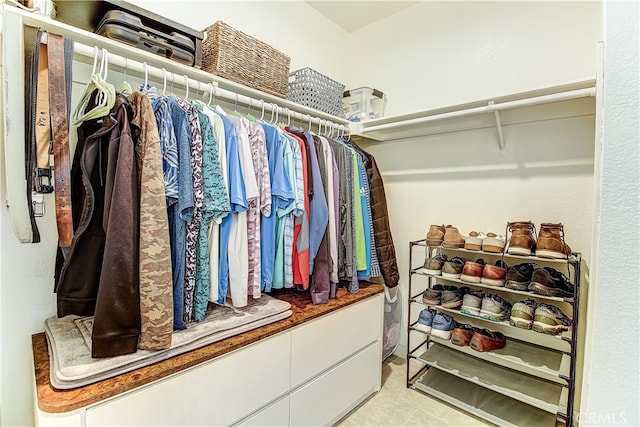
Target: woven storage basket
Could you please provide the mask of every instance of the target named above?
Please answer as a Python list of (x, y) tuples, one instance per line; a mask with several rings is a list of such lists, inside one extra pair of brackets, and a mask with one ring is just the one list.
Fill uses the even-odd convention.
[(344, 85), (308, 67), (291, 72), (289, 76), (289, 100), (336, 116), (342, 117), (342, 100), (345, 87)]
[(207, 34), (202, 44), (203, 53), (202, 64), (203, 70), (245, 85), (287, 99), (290, 57), (263, 42), (240, 31), (221, 21), (217, 22), (202, 31)]

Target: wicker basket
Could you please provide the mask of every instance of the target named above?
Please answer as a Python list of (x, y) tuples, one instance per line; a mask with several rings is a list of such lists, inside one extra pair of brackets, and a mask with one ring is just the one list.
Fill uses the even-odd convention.
[(228, 79), (271, 94), (284, 98), (288, 96), (288, 82), (290, 62), (290, 58), (286, 55), (263, 42), (236, 29), (221, 21), (219, 21), (202, 31), (207, 34), (202, 44), (203, 52), (202, 69), (206, 71)]
[(289, 78), (289, 100), (336, 116), (342, 117), (342, 103), (343, 93), (345, 86), (314, 70), (308, 67), (291, 72)]

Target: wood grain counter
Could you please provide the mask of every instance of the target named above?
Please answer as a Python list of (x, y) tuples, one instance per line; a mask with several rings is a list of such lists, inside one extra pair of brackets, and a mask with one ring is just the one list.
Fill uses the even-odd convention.
[(61, 413), (75, 410), (131, 390), (215, 358), (324, 315), (331, 312), (366, 299), (383, 291), (383, 285), (361, 283), (359, 293), (351, 294), (343, 288), (339, 289), (336, 298), (323, 305), (312, 305), (308, 292), (288, 290), (274, 292), (272, 296), (290, 303), (293, 314), (288, 318), (202, 347), (157, 363), (95, 383), (69, 390), (61, 390), (51, 387), (49, 374), (50, 370), (49, 357), (45, 334), (39, 333), (32, 336), (32, 342), (38, 405), (41, 411), (52, 413)]

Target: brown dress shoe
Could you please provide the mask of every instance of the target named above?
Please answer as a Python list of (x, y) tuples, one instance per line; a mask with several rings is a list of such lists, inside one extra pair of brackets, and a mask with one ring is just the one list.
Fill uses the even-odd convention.
[(566, 259), (571, 252), (571, 248), (564, 241), (563, 224), (542, 223), (541, 226), (537, 244), (536, 253), (537, 256), (547, 258), (562, 259)]
[(468, 324), (459, 324), (453, 331), (451, 338), (451, 342), (456, 345), (461, 346), (465, 346), (469, 344), (474, 334), (478, 329)]
[(462, 273), (460, 279), (463, 281), (471, 283), (480, 283), (482, 275), (483, 269), (486, 263), (483, 259), (479, 259), (475, 262), (471, 261), (466, 261), (463, 267)]
[(535, 249), (536, 243), (535, 234), (536, 236), (535, 227), (531, 221), (525, 222), (511, 222), (507, 224), (507, 233), (511, 230), (511, 235), (507, 252), (509, 254), (515, 255), (530, 256)]
[(429, 230), (426, 236), (426, 241), (427, 245), (434, 246), (440, 246), (443, 241), (445, 233), (445, 229), (444, 225), (431, 225)]
[(444, 236), (444, 240), (442, 246), (448, 248), (462, 248), (465, 243), (465, 239), (463, 235), (459, 231), (456, 227), (448, 226), (447, 225)]
[(475, 332), (470, 342), (470, 347), (475, 350), (481, 352), (504, 348), (506, 344), (506, 338), (502, 333), (488, 330), (489, 329), (480, 329)]
[(497, 286), (501, 287), (505, 285), (505, 280), (507, 269), (507, 265), (501, 260), (499, 260), (493, 265), (488, 264), (484, 266), (482, 273), (481, 283), (492, 286)]

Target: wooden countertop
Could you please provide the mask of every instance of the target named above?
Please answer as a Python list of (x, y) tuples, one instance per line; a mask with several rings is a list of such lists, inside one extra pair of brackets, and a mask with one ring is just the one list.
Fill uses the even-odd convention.
[(274, 292), (272, 296), (291, 303), (292, 316), (282, 320), (205, 346), (157, 363), (95, 383), (69, 390), (59, 390), (51, 387), (49, 374), (50, 370), (49, 357), (45, 334), (39, 333), (32, 336), (32, 341), (38, 404), (41, 411), (52, 413), (59, 413), (72, 411), (120, 394), (217, 357), (329, 313), (368, 298), (383, 291), (383, 285), (365, 283), (361, 283), (359, 293), (351, 294), (343, 288), (338, 289), (337, 297), (324, 305), (313, 305), (307, 292), (288, 290)]

